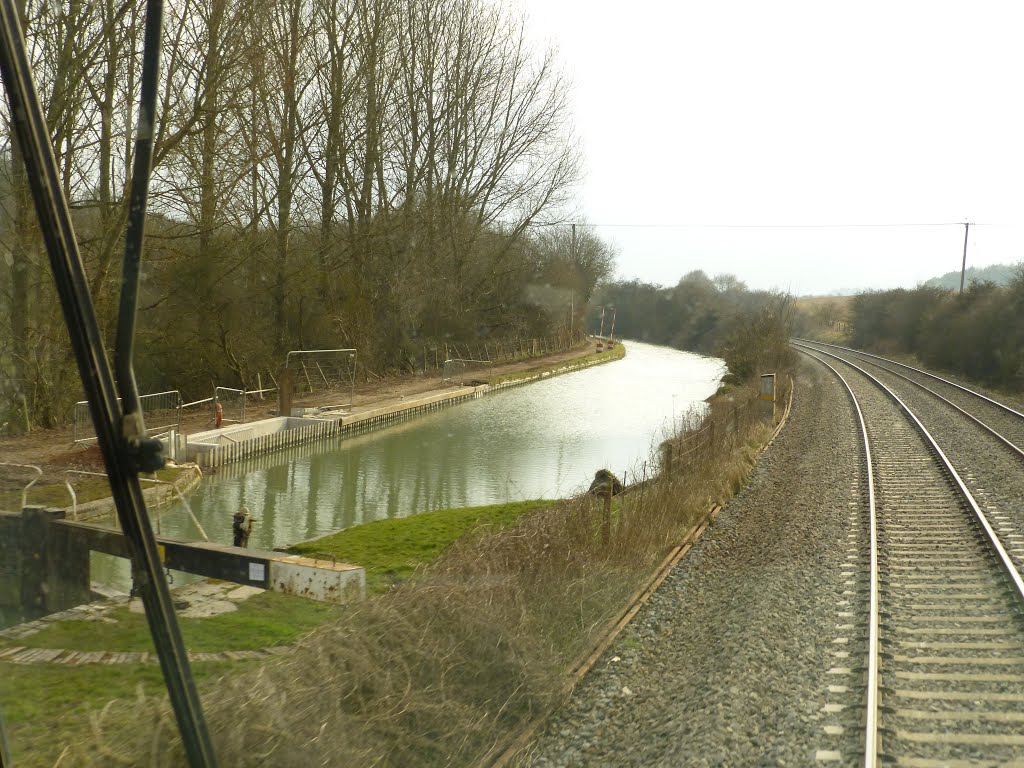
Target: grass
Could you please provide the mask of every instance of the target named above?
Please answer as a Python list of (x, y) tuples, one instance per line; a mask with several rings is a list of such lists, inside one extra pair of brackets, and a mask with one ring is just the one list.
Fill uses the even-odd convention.
[(499, 375), (491, 377), (486, 380), (488, 384), (493, 386), (500, 383), (534, 377), (541, 374), (558, 370), (570, 365), (575, 366), (580, 366), (599, 361), (620, 359), (625, 356), (625, 347), (620, 343), (616, 343), (613, 348), (601, 352), (597, 352), (575, 359), (528, 370)]
[[(131, 700), (141, 694), (166, 698), (160, 665), (85, 665), (74, 667), (59, 665), (20, 665), (5, 664), (0, 685), (0, 696), (13, 759), (18, 766), (53, 766), (66, 746), (81, 743), (92, 734), (90, 719), (112, 699)], [(211, 662), (192, 665), (193, 676), (200, 687), (245, 667), (247, 662)]]
[[(163, 680), (158, 665), (25, 665), (4, 664), (0, 698), (18, 765), (53, 765), (66, 745), (79, 742), (91, 733), (90, 719), (113, 699), (132, 700), (140, 694), (164, 698)], [(437, 511), (402, 519), (378, 521), (341, 532), (296, 548), (304, 552), (315, 552), (366, 565), (369, 591), (385, 592), (393, 582), (408, 578), (419, 565), (432, 561), (445, 552), (454, 541), (472, 532), (496, 531), (515, 522), (525, 514), (557, 503), (543, 500)], [(238, 610), (203, 619), (178, 618), (186, 646), (192, 653), (255, 649), (291, 643), (339, 615), (336, 606), (266, 591), (239, 603)], [(107, 614), (113, 622), (67, 621), (56, 623), (36, 634), (16, 641), (0, 639), (0, 647), (13, 645), (86, 651), (153, 651), (146, 618), (121, 607)], [(202, 684), (252, 665), (245, 662), (192, 663), (193, 673), (203, 695)]]
[[(179, 617), (179, 622), (187, 648), (193, 652), (209, 652), (257, 649), (291, 642), (331, 618), (337, 611), (337, 607), (299, 597), (265, 591), (239, 603), (238, 610), (200, 619)], [(44, 648), (61, 648), (78, 651), (98, 651), (107, 650), (127, 652), (152, 651), (153, 646), (145, 616), (120, 607), (107, 614), (112, 621), (65, 621), (52, 624), (38, 633), (19, 640), (0, 640), (0, 646), (17, 645)]]
[[(131, 700), (141, 693), (164, 698), (165, 690), (159, 664), (18, 665), (1, 664), (0, 701), (17, 765), (52, 765), (66, 744), (77, 743), (91, 734), (90, 720), (111, 700)], [(192, 652), (238, 651), (291, 643), (337, 615), (337, 607), (294, 596), (265, 592), (241, 602), (238, 610), (203, 619), (179, 618), (186, 647)], [(87, 651), (154, 651), (145, 617), (122, 608), (107, 614), (114, 622), (86, 621), (59, 621), (36, 634), (17, 640), (0, 640), (0, 646), (19, 646)], [(197, 686), (230, 672), (248, 669), (253, 662), (192, 662), (191, 667)]]
[(457, 508), (423, 513), (405, 518), (374, 521), (289, 548), (290, 552), (303, 555), (332, 556), (341, 561), (357, 564), (365, 569), (368, 593), (377, 594), (410, 577), (417, 567), (436, 559), (458, 539), (483, 526), (493, 532), (512, 524), (523, 515), (556, 504), (549, 500), (535, 500), (476, 507)]

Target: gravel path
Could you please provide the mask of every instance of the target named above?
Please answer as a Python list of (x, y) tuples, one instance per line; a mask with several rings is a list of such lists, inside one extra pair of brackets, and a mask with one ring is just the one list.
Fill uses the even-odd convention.
[(817, 362), (802, 361), (790, 422), (756, 467), (746, 488), (736, 497), (591, 672), (521, 761), (524, 766), (760, 766), (853, 765), (860, 752), (860, 714), (866, 586), (854, 583), (843, 567), (863, 558), (864, 524), (860, 501), (864, 472), (849, 399), (832, 374)]

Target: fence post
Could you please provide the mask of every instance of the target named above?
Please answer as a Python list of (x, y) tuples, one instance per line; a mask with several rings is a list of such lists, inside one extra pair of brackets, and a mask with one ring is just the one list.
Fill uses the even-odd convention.
[(294, 389), (294, 373), (292, 369), (286, 367), (281, 371), (278, 393), (278, 416), (290, 416)]

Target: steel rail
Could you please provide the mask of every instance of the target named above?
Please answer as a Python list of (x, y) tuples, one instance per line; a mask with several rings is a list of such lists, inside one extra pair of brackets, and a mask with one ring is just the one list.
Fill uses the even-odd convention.
[(871, 358), (895, 365), (936, 380), (969, 394), (1011, 414), (1024, 419), (1024, 414), (1002, 403), (966, 387), (927, 371), (910, 366), (900, 362), (862, 351), (828, 343), (805, 339), (795, 338), (790, 341), (829, 347)]
[[(1024, 582), (985, 515), (956, 470), (937, 442), (918, 418), (895, 392), (870, 373), (856, 364), (824, 350), (811, 348), (815, 355), (806, 346), (794, 344), (797, 349), (832, 370), (846, 386), (853, 398), (853, 394), (848, 383), (836, 369), (817, 355), (822, 355), (839, 361), (857, 371), (889, 397), (910, 420), (951, 480), (951, 484), (970, 509), (974, 519), (982, 530), (984, 540), (995, 555), (1000, 568), (1012, 585), (1017, 604), (1024, 605)], [(876, 768), (878, 757), (878, 742), (877, 738), (879, 685), (877, 660), (872, 665), (872, 659), (880, 650), (880, 641), (875, 622), (878, 604), (874, 602), (877, 596), (877, 551), (876, 516), (872, 510), (872, 593), (871, 620), (869, 624), (869, 650), (864, 768)], [(861, 417), (862, 428), (866, 431), (859, 405), (856, 410)], [(871, 474), (869, 481), (873, 487), (874, 482)]]
[(880, 645), (880, 612), (879, 607), (880, 597), (878, 559), (878, 544), (875, 484), (870, 443), (863, 413), (855, 394), (846, 379), (828, 362), (801, 350), (830, 369), (843, 384), (853, 404), (860, 428), (866, 462), (869, 506), (870, 571), (869, 623), (866, 718), (864, 728), (865, 743), (864, 768), (876, 768), (878, 757), (878, 717)]
[(822, 350), (817, 350), (819, 353), (840, 361), (844, 364), (858, 371), (891, 398), (916, 426), (918, 430), (937, 457), (970, 509), (975, 520), (980, 526), (989, 545), (997, 557), (999, 564), (1013, 586), (1013, 590), (1019, 602), (1024, 606), (1024, 581), (1008, 555), (992, 526), (962, 479), (933, 436), (899, 396), (870, 373), (854, 363)]
[[(1019, 458), (1024, 459), (1024, 449), (1017, 445), (984, 422), (947, 398), (921, 383), (899, 372), (884, 367), (876, 363), (872, 363), (889, 373), (906, 381), (927, 392), (957, 411), (993, 436), (1009, 449), (1017, 454)], [(794, 346), (801, 349), (807, 349), (819, 352), (823, 354), (831, 354), (802, 342), (793, 342)], [(1018, 414), (1011, 409), (1007, 409), (1012, 413), (1018, 415), (1024, 420), (1024, 414)], [(837, 359), (844, 359), (836, 355), (830, 355)]]
[[(131, 424), (127, 424), (117, 392), (73, 228), (68, 204), (61, 193), (62, 187), (45, 117), (33, 77), (24, 39), (19, 11), (15, 0), (0, 0), (0, 72), (10, 108), (12, 128), (21, 156), (79, 372), (91, 412), (122, 528), (131, 543), (133, 569), (142, 595), (146, 616), (188, 761), (193, 766), (216, 766), (216, 760), (146, 509), (138, 477), (140, 468), (161, 458)], [(159, 62), (161, 0), (148, 0), (143, 69), (154, 74)], [(124, 396), (131, 396), (134, 382), (122, 381)], [(120, 358), (130, 372), (130, 355)]]

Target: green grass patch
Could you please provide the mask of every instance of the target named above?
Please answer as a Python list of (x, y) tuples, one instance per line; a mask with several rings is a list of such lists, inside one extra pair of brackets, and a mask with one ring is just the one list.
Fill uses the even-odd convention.
[[(14, 762), (17, 766), (52, 766), (67, 744), (80, 743), (90, 735), (89, 714), (97, 712), (111, 699), (133, 699), (140, 685), (145, 694), (163, 695), (165, 689), (159, 665), (106, 665), (98, 664), (77, 666), (0, 664), (3, 681), (0, 685), (0, 698)], [(193, 675), (199, 687), (235, 670), (241, 670), (252, 662), (229, 662), (192, 663)]]
[(408, 578), (417, 566), (435, 560), (458, 538), (481, 526), (498, 529), (508, 526), (523, 515), (556, 504), (554, 500), (534, 500), (486, 506), (459, 508), (427, 512), (404, 518), (373, 521), (315, 540), (291, 547), (289, 552), (305, 555), (333, 556), (339, 560), (359, 565), (365, 569), (368, 593), (380, 593), (396, 582)]
[(533, 377), (546, 372), (555, 371), (570, 366), (578, 366), (599, 361), (620, 359), (625, 356), (625, 348), (623, 344), (617, 342), (612, 349), (597, 352), (572, 360), (522, 371), (494, 376), (486, 379), (486, 383), (493, 386), (500, 383)]
[[(239, 603), (238, 610), (202, 619), (178, 617), (187, 649), (193, 652), (210, 652), (257, 649), (291, 642), (328, 620), (338, 610), (334, 606), (294, 596), (265, 591)], [(2, 640), (0, 645), (18, 645), (43, 648), (61, 648), (78, 651), (154, 651), (145, 616), (119, 607), (106, 615), (112, 621), (66, 621), (55, 623), (35, 634), (18, 640)]]

